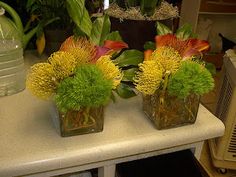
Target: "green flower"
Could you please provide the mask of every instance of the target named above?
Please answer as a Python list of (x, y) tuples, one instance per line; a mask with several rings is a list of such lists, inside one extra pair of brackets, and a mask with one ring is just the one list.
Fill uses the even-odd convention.
[(192, 61), (185, 61), (183, 62), (182, 62), (180, 67), (176, 72), (176, 73), (171, 76), (168, 85), (168, 90), (171, 95), (174, 95), (180, 98), (184, 98), (191, 94), (203, 95), (203, 94), (208, 92), (214, 88), (214, 80), (212, 77), (210, 72), (203, 66), (199, 64)]
[(55, 97), (55, 101), (60, 111), (65, 112), (69, 110), (78, 110), (82, 107), (97, 107), (103, 105), (107, 103), (110, 97), (113, 83), (112, 80), (107, 80), (104, 76), (101, 70), (95, 65), (83, 65), (78, 67), (75, 73), (74, 77), (69, 77), (65, 79), (59, 84)]

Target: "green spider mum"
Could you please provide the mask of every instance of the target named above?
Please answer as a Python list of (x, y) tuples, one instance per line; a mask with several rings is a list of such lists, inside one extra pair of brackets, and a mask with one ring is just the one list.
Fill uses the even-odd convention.
[(212, 77), (210, 72), (203, 66), (199, 64), (192, 61), (186, 61), (182, 62), (180, 67), (176, 72), (176, 73), (171, 76), (168, 84), (168, 88), (167, 88), (170, 94), (173, 95), (177, 96), (180, 98), (184, 98), (193, 93), (199, 95), (203, 95), (203, 94), (208, 92), (214, 88), (214, 80)]
[(65, 112), (69, 110), (78, 110), (82, 107), (96, 107), (101, 105), (105, 105), (108, 101), (110, 97), (112, 89), (113, 84), (112, 80), (107, 80), (104, 76), (101, 70), (95, 65), (83, 65), (78, 67), (75, 73), (74, 77), (69, 77), (65, 79), (59, 84), (55, 97), (55, 101), (60, 111)]

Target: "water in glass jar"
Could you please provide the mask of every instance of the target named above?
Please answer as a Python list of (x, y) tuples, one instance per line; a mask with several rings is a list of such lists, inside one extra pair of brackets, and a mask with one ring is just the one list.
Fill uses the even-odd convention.
[(0, 39), (0, 96), (13, 95), (11, 94), (17, 93), (21, 91), (25, 88), (25, 71), (23, 55), (23, 50), (21, 46), (21, 42), (17, 40), (12, 40)]

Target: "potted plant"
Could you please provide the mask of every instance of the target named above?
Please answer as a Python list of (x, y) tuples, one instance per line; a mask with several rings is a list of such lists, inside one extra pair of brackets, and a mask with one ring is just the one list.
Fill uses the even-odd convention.
[[(50, 99), (54, 101), (57, 107), (59, 116), (53, 118), (59, 118), (59, 120), (54, 122), (59, 122), (61, 136), (68, 136), (89, 133), (102, 131), (103, 127), (103, 117), (104, 107), (109, 101), (112, 94), (112, 90), (115, 89), (119, 85), (123, 75), (119, 68), (111, 59), (111, 54), (106, 53), (101, 53), (99, 50), (100, 47), (95, 45), (90, 41), (83, 37), (79, 37), (71, 36), (62, 43), (59, 51), (53, 53), (46, 62), (36, 64), (32, 66), (27, 77), (26, 84), (27, 88), (36, 96), (43, 99)], [(109, 47), (111, 44), (107, 44), (102, 47)]]
[(50, 55), (53, 52), (58, 50), (62, 42), (68, 37), (74, 33), (72, 33), (73, 25), (73, 24), (68, 14), (66, 7), (66, 0), (43, 0), (39, 1), (35, 0), (27, 0), (26, 9), (29, 14), (34, 17), (34, 21), (32, 23), (29, 27), (34, 25), (37, 24), (43, 24), (43, 22), (48, 21), (55, 19), (52, 23), (44, 27), (44, 26), (40, 25), (40, 27), (37, 31), (37, 38), (36, 43), (38, 51), (40, 54), (45, 50), (46, 53)]
[[(69, 14), (76, 25), (75, 34), (67, 38), (62, 44), (59, 51), (55, 52), (49, 57), (47, 62), (35, 64), (31, 69), (27, 77), (26, 86), (32, 93), (40, 98), (47, 99), (52, 99), (56, 104), (59, 111), (58, 115), (61, 135), (66, 136), (102, 131), (103, 125), (103, 108), (108, 102), (110, 98), (114, 99), (113, 91), (123, 98), (128, 98), (136, 95), (133, 89), (127, 84), (131, 82), (136, 69), (135, 66), (142, 61), (143, 57), (142, 51), (132, 50), (121, 51), (121, 49), (128, 47), (126, 43), (122, 42), (121, 38), (118, 32), (110, 32), (110, 22), (108, 16), (97, 17), (92, 23), (89, 14), (84, 5), (85, 0), (67, 0), (67, 7)], [(81, 9), (79, 14), (74, 9)]]
[(210, 72), (206, 69), (205, 64), (202, 60), (202, 53), (210, 49), (208, 42), (196, 38), (188, 25), (186, 25), (178, 29), (175, 34), (167, 27), (159, 23), (158, 34), (155, 38), (156, 46), (154, 50), (149, 49), (144, 52), (145, 57), (143, 63), (139, 65), (139, 70), (134, 79), (134, 84), (136, 85), (136, 89), (143, 94), (143, 109), (144, 111), (158, 129), (162, 129), (174, 127), (195, 122), (198, 110), (200, 96), (205, 93), (209, 92), (214, 86), (214, 81)]
[(143, 46), (146, 41), (150, 41), (155, 37), (156, 33), (156, 21), (160, 21), (168, 26), (172, 28), (173, 24), (173, 19), (178, 17), (178, 8), (173, 6), (166, 1), (150, 0), (151, 1), (143, 0), (113, 0), (108, 9), (105, 10), (105, 13), (110, 16), (112, 24), (112, 30), (118, 30), (123, 38), (125, 42), (129, 44), (130, 48), (138, 49), (139, 50), (143, 50)]

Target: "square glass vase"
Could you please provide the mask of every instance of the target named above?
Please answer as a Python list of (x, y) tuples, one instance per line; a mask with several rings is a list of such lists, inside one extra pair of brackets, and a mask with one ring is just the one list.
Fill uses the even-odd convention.
[(54, 125), (56, 122), (56, 128), (59, 129), (60, 134), (63, 138), (64, 137), (79, 135), (91, 133), (100, 132), (103, 130), (104, 120), (104, 106), (99, 106), (101, 107), (86, 107), (82, 108), (78, 111), (76, 110), (72, 110), (65, 113), (59, 112), (58, 113), (58, 117), (57, 115), (58, 120), (54, 121)]
[(175, 96), (171, 96), (167, 92), (163, 93), (156, 93), (152, 95), (143, 95), (143, 110), (147, 116), (153, 123), (158, 130), (172, 128), (195, 123), (199, 106), (200, 98), (200, 96), (193, 94), (192, 94), (185, 98), (181, 99)]

